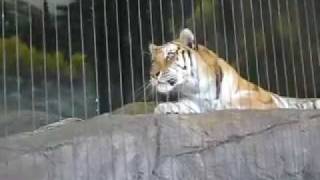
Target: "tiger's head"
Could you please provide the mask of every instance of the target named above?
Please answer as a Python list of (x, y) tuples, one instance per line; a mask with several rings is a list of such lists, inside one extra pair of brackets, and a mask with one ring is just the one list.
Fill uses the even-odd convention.
[(151, 85), (156, 88), (157, 91), (165, 94), (175, 90), (190, 93), (196, 93), (201, 88), (207, 88), (213, 80), (221, 78), (221, 69), (217, 64), (219, 57), (214, 53), (205, 47), (195, 43), (195, 39), (193, 34), (188, 28), (181, 31), (179, 39), (169, 42), (159, 46), (152, 44), (149, 45), (149, 50), (152, 57), (152, 61), (150, 73), (150, 77)]
[(196, 78), (194, 74), (195, 64), (195, 60), (198, 56), (196, 55), (197, 51), (197, 46), (195, 42), (193, 33), (189, 29), (185, 29), (181, 31), (179, 39), (175, 40), (159, 46), (152, 44), (149, 45), (149, 50), (151, 54), (152, 58), (152, 62), (151, 66), (150, 75), (151, 85), (156, 88), (157, 91), (161, 93), (168, 93), (174, 90), (181, 88), (186, 88), (193, 85), (191, 80)]

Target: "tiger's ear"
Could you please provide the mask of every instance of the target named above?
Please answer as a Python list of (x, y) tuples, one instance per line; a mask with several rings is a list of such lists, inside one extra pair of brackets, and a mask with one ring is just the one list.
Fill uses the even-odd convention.
[(186, 28), (187, 29), (183, 29), (180, 33), (180, 35), (179, 39), (182, 44), (191, 48), (195, 48), (196, 47), (195, 43), (195, 39), (194, 35), (190, 29)]
[(149, 43), (149, 52), (152, 53), (153, 53), (160, 49), (160, 47), (156, 45), (151, 43), (150, 45)]
[(159, 51), (160, 49), (161, 51), (161, 46), (157, 46), (157, 45), (150, 43), (148, 49), (149, 47), (149, 52), (151, 56), (151, 60), (155, 60), (154, 59), (158, 53)]

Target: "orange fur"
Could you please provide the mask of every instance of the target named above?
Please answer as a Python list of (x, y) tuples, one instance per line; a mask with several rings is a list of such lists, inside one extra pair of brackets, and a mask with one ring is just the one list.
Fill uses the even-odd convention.
[(231, 107), (229, 108), (234, 108), (238, 107), (246, 109), (246, 108), (255, 109), (263, 109), (278, 108), (272, 97), (274, 94), (265, 90), (250, 82), (244, 79), (235, 71), (233, 67), (220, 58), (214, 53), (205, 47), (199, 45), (198, 51), (193, 51), (198, 54), (200, 58), (197, 58), (197, 60), (201, 60), (205, 62), (211, 72), (210, 74), (216, 74), (217, 69), (221, 69), (224, 76), (232, 76), (234, 80), (233, 84), (236, 84), (236, 88), (234, 93), (240, 93), (244, 91), (249, 91), (248, 95), (241, 96), (239, 97), (235, 95), (234, 97), (230, 97), (230, 102)]
[[(197, 57), (197, 60), (202, 62), (198, 62), (198, 64), (208, 71), (207, 75), (216, 75), (218, 70), (222, 71), (223, 76), (232, 76), (233, 82), (228, 82), (235, 85), (236, 89), (232, 90), (234, 94), (231, 94), (228, 103), (230, 107), (228, 108), (235, 108), (248, 109), (246, 108), (255, 109), (263, 109), (278, 108), (272, 97), (274, 94), (265, 90), (250, 82), (242, 78), (235, 70), (235, 69), (224, 60), (220, 58), (214, 53), (210, 50), (203, 46), (199, 45), (197, 50), (191, 49), (187, 47), (183, 46), (183, 48), (191, 50)], [(150, 74), (153, 75), (160, 71), (163, 71), (170, 66), (170, 61), (169, 63), (165, 61), (165, 57), (161, 51), (161, 47), (155, 47), (153, 53), (153, 64), (151, 69)], [(245, 91), (249, 94), (240, 96), (236, 95), (243, 92)], [(182, 46), (177, 40), (175, 44)]]

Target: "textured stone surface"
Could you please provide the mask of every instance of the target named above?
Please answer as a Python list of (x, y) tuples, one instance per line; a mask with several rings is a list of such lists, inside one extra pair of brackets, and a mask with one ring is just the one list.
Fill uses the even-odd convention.
[(21, 111), (19, 115), (17, 111), (12, 111), (7, 114), (5, 118), (4, 116), (4, 112), (0, 112), (0, 137), (14, 134), (24, 132), (31, 131), (47, 124), (55, 122), (59, 120), (59, 116), (57, 115), (52, 114), (48, 114), (48, 122), (46, 118), (47, 114), (44, 112), (39, 111), (35, 111), (33, 114), (32, 111), (28, 111), (24, 110), (26, 111)]
[(219, 180), (247, 180), (266, 179), (296, 180), (305, 179), (316, 180), (320, 179), (320, 158), (318, 154), (320, 147), (320, 111), (297, 111), (221, 111), (208, 114), (195, 115), (171, 116), (137, 115), (133, 116), (119, 115), (104, 115), (85, 121), (70, 119), (41, 128), (34, 132), (20, 134), (0, 139), (0, 179), (29, 180), (47, 179), (58, 180), (86, 179), (129, 180), (192, 180), (212, 179)]

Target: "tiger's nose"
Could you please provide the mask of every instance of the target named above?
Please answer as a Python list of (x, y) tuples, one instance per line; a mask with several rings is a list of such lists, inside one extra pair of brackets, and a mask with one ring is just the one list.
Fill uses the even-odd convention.
[(153, 73), (152, 72), (151, 77), (156, 78), (160, 75), (160, 71), (159, 71), (155, 73)]
[(176, 84), (177, 80), (175, 79), (169, 79), (167, 82), (172, 86)]

